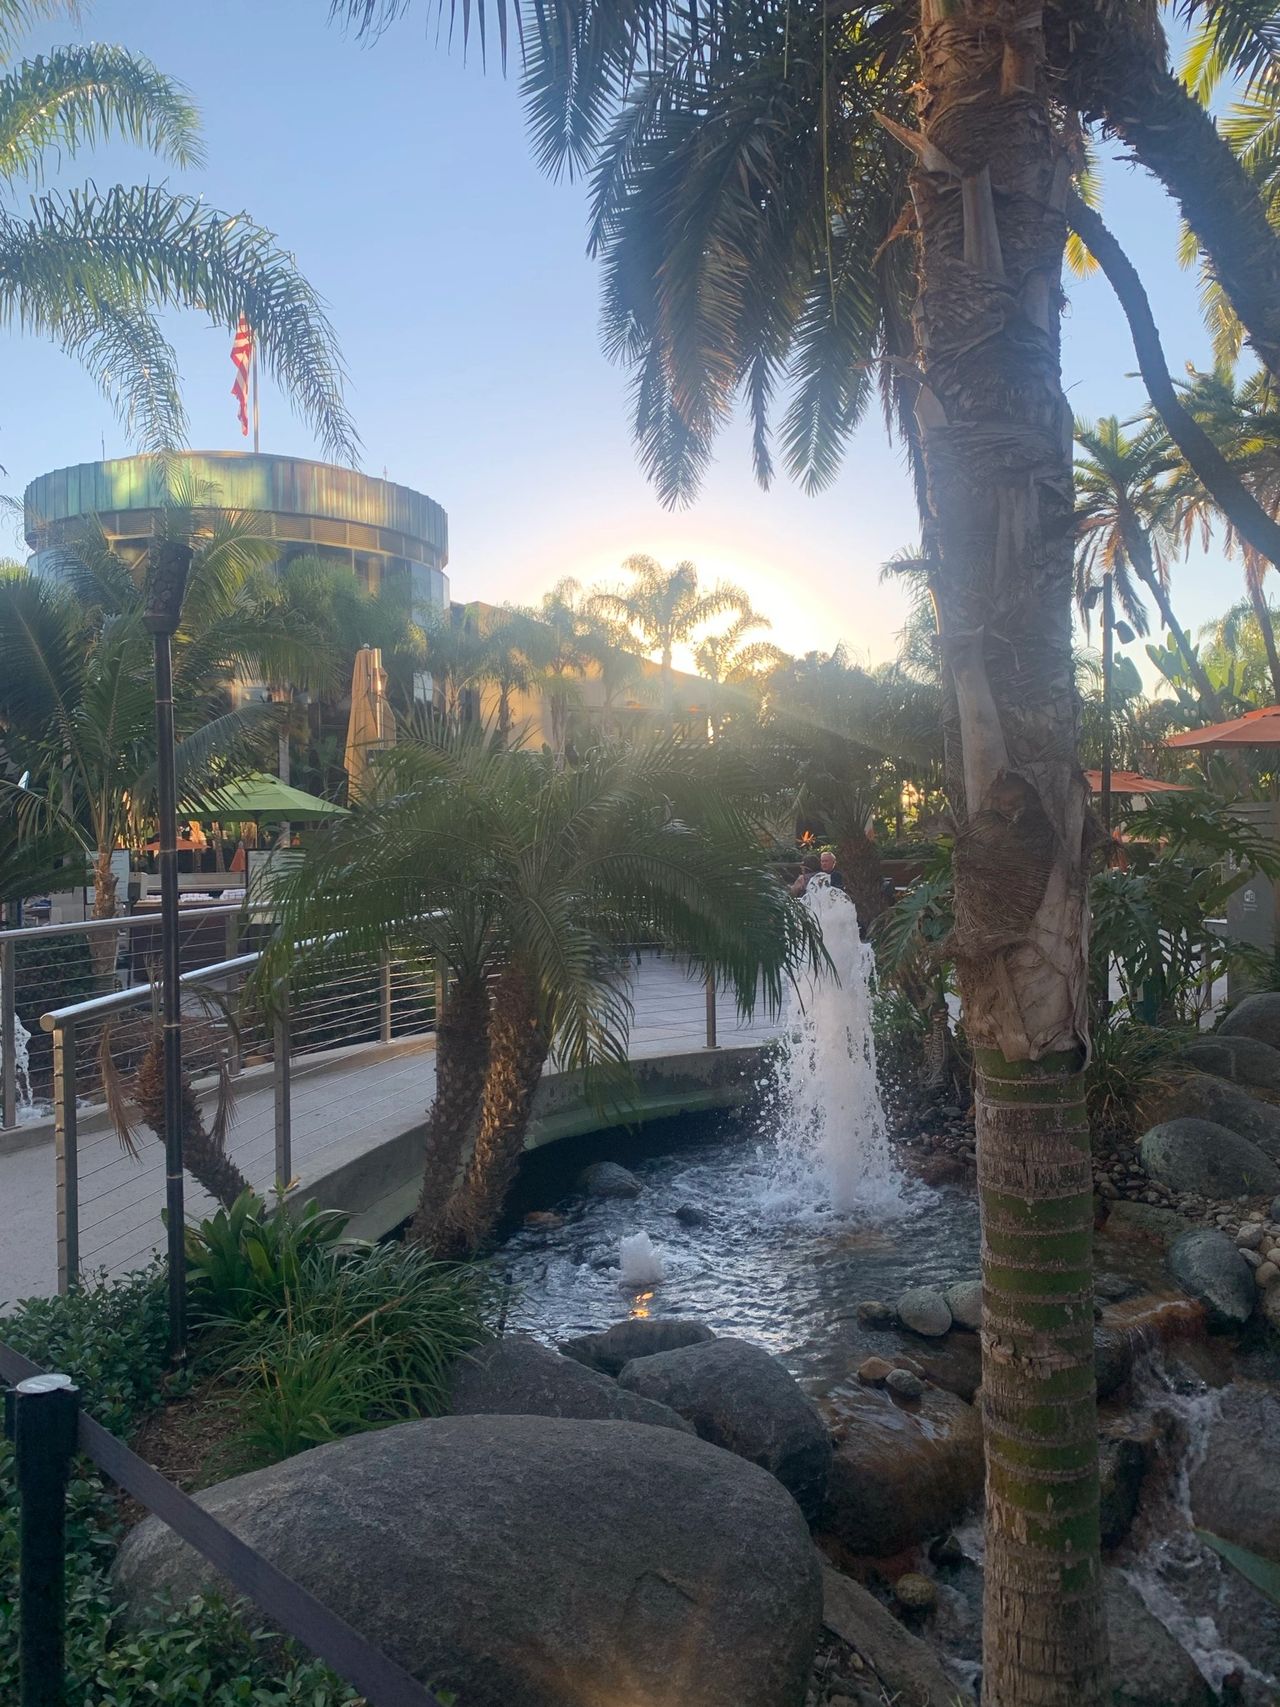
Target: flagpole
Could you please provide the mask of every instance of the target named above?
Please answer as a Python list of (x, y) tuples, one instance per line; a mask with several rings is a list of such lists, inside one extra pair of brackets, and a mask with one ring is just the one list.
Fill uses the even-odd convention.
[(255, 333), (252, 344), (251, 369), (252, 409), (254, 453), (258, 454), (260, 450), (260, 426), (258, 360), (257, 338)]

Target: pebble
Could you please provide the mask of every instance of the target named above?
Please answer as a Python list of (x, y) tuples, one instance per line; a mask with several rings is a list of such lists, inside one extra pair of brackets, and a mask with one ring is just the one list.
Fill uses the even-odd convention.
[(873, 1356), (865, 1360), (857, 1370), (857, 1379), (865, 1385), (883, 1386), (894, 1370), (894, 1366), (881, 1358)]
[(885, 1385), (896, 1397), (905, 1401), (917, 1401), (924, 1395), (925, 1383), (920, 1377), (905, 1369), (895, 1367), (886, 1378)]
[(1247, 1222), (1240, 1229), (1236, 1237), (1236, 1244), (1241, 1250), (1250, 1251), (1257, 1251), (1263, 1242), (1264, 1234), (1261, 1223)]
[(1280, 1266), (1269, 1260), (1263, 1262), (1255, 1271), (1255, 1280), (1258, 1287), (1265, 1290), (1280, 1276)]
[(1280, 1224), (1280, 1196), (1277, 1196), (1271, 1203), (1269, 1211), (1269, 1218), (1273, 1223)]
[(932, 1287), (922, 1286), (909, 1289), (898, 1301), (897, 1312), (898, 1318), (905, 1327), (927, 1337), (940, 1337), (948, 1332), (952, 1324), (951, 1310), (941, 1292)]
[(869, 1300), (858, 1303), (856, 1313), (857, 1320), (865, 1326), (876, 1328), (886, 1328), (891, 1326), (895, 1319), (894, 1311), (887, 1305), (877, 1300)]
[(936, 1585), (928, 1578), (919, 1573), (909, 1572), (898, 1578), (894, 1585), (894, 1596), (904, 1608), (915, 1611), (924, 1611), (933, 1608), (937, 1601)]
[(708, 1222), (708, 1216), (703, 1210), (693, 1204), (683, 1204), (674, 1211), (674, 1218), (684, 1226), (692, 1228), (700, 1228), (706, 1226)]
[(1256, 1270), (1262, 1266), (1263, 1258), (1256, 1250), (1245, 1248), (1240, 1248), (1240, 1254), (1249, 1265)]

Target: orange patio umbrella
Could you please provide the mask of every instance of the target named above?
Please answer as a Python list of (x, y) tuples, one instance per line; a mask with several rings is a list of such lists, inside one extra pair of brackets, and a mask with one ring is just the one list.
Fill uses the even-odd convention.
[[(1189, 786), (1166, 782), (1158, 779), (1147, 777), (1138, 772), (1116, 770), (1111, 773), (1110, 787), (1113, 794), (1141, 796), (1171, 792), (1194, 792)], [(1084, 775), (1093, 794), (1100, 794), (1102, 790), (1102, 772), (1098, 770), (1085, 770)]]
[(1168, 749), (1212, 749), (1280, 746), (1280, 705), (1271, 705), (1220, 723), (1169, 737), (1164, 744)]

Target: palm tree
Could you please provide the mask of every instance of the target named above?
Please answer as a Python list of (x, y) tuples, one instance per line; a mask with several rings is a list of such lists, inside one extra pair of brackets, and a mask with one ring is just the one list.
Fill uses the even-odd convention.
[(692, 643), (700, 630), (713, 618), (731, 611), (743, 620), (753, 614), (746, 594), (732, 585), (720, 584), (704, 594), (700, 589), (696, 565), (682, 560), (672, 571), (665, 570), (651, 557), (643, 554), (630, 556), (623, 565), (632, 578), (630, 585), (621, 590), (598, 590), (591, 596), (592, 609), (618, 623), (631, 638), (633, 645), (648, 655), (657, 654), (661, 670), (663, 726), (670, 731), (674, 715), (674, 648)]
[(12, 60), (15, 42), (38, 18), (75, 9), (69, 0), (0, 0), (0, 121), (0, 325), (47, 336), (90, 371), (144, 449), (165, 449), (181, 443), (186, 432), (176, 355), (161, 331), (155, 312), (173, 307), (196, 308), (230, 331), (243, 313), (252, 325), (265, 366), (282, 383), (330, 456), (353, 461), (359, 441), (342, 399), (343, 369), (331, 326), (317, 295), (269, 231), (160, 185), (38, 192), (23, 212), (16, 205), (22, 187), (40, 183), (46, 170), (113, 136), (147, 146), (163, 161), (185, 168), (202, 162), (198, 117), (187, 92), (148, 61), (119, 47), (96, 44), (61, 47), (32, 59)]
[(770, 620), (748, 607), (722, 633), (704, 638), (693, 649), (696, 669), (711, 685), (710, 721), (713, 740), (720, 738), (725, 715), (723, 690), (737, 688), (739, 702), (750, 705), (752, 692), (757, 696), (764, 686), (769, 673), (782, 667), (789, 661), (787, 654), (775, 644), (752, 636), (758, 629), (771, 627)]
[(1168, 589), (1168, 565), (1179, 544), (1177, 493), (1169, 478), (1178, 462), (1158, 421), (1127, 435), (1114, 415), (1091, 424), (1078, 420), (1074, 431), (1079, 451), (1075, 464), (1077, 531), (1077, 604), (1085, 617), (1089, 594), (1108, 576), (1121, 608), (1138, 635), (1147, 633), (1147, 617), (1131, 575), (1150, 593), (1191, 677), (1196, 681), (1208, 715), (1218, 719), (1222, 708), (1195, 650), (1173, 612)]
[(527, 636), (527, 655), (532, 673), (532, 681), (548, 711), (549, 746), (558, 765), (563, 766), (567, 758), (571, 719), (584, 700), (584, 683), (595, 676), (603, 683), (607, 711), (611, 699), (634, 680), (638, 667), (634, 657), (623, 651), (618, 624), (607, 621), (576, 579), (565, 576), (544, 594), (538, 606), (528, 613), (532, 624)]
[(437, 1096), (429, 1124), (426, 1164), (414, 1235), (443, 1251), (478, 1248), (497, 1217), (519, 1161), (536, 1091), (548, 1058), (564, 1069), (583, 1069), (601, 1100), (625, 1098), (629, 1012), (623, 948), (638, 939), (656, 937), (735, 994), (744, 1011), (779, 1003), (791, 969), (823, 960), (812, 920), (777, 884), (756, 827), (747, 772), (709, 750), (658, 739), (628, 750), (597, 745), (577, 767), (558, 767), (552, 755), (507, 751), (473, 732), (434, 734), (399, 747), (386, 765), (384, 797), (329, 830), (300, 872), (279, 890), (280, 938), (266, 956), (264, 976), (273, 981), (319, 962), (317, 923), (342, 918), (344, 954), (388, 946), (448, 962), (451, 988), (437, 1040)]
[(204, 496), (178, 475), (170, 503), (160, 512), (152, 546), (130, 561), (116, 551), (94, 518), (55, 557), (56, 580), (15, 570), (0, 580), (0, 716), (9, 760), (30, 776), (28, 787), (0, 783), (20, 821), (30, 831), (58, 828), (74, 837), (94, 865), (94, 917), (111, 917), (116, 912), (116, 881), (110, 858), (116, 846), (139, 846), (150, 820), (155, 786), (154, 710), (149, 638), (143, 623), (144, 592), (152, 548), (174, 537), (191, 543), (193, 559), (173, 651), (179, 798), (195, 799), (219, 773), (252, 763), (277, 726), (275, 707), (256, 704), (228, 707), (227, 688), (237, 673), (307, 686), (328, 682), (329, 654), (261, 597), (261, 572), (278, 549), (264, 522), (250, 513), (215, 510), (195, 501)]

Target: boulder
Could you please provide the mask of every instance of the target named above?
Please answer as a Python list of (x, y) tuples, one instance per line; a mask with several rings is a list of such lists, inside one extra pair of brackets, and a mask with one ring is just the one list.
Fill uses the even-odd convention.
[(620, 1420), (693, 1432), (689, 1423), (668, 1408), (620, 1388), (612, 1378), (524, 1336), (509, 1336), (459, 1361), (449, 1408), (453, 1415), (489, 1414), (558, 1416), (587, 1420)]
[(1182, 1051), (1182, 1058), (1193, 1068), (1231, 1081), (1242, 1086), (1280, 1094), (1280, 1048), (1246, 1035), (1220, 1033), (1195, 1040)]
[(1222, 1390), (1219, 1413), (1211, 1426), (1204, 1453), (1190, 1480), (1192, 1509), (1196, 1525), (1267, 1558), (1280, 1560), (1280, 1396), (1274, 1389), (1238, 1380)]
[(1280, 992), (1257, 992), (1244, 997), (1222, 1020), (1214, 1034), (1214, 1038), (1251, 1038), (1280, 1051)]
[(982, 1379), (980, 1342), (976, 1334), (956, 1333), (916, 1348), (918, 1368), (929, 1381), (968, 1402), (972, 1401)]
[(621, 1387), (671, 1409), (692, 1423), (700, 1437), (767, 1469), (790, 1491), (809, 1520), (816, 1518), (822, 1507), (832, 1455), (831, 1439), (820, 1411), (779, 1360), (764, 1349), (738, 1339), (724, 1338), (642, 1358), (626, 1365), (618, 1378)]
[(926, 1285), (910, 1289), (899, 1298), (897, 1306), (898, 1319), (905, 1328), (927, 1337), (938, 1337), (948, 1332), (952, 1324), (951, 1312), (943, 1295), (938, 1289)]
[(611, 1376), (616, 1376), (628, 1362), (691, 1345), (711, 1343), (716, 1335), (704, 1324), (693, 1319), (656, 1317), (622, 1320), (605, 1331), (575, 1337), (560, 1343), (559, 1350), (568, 1357)]
[(1207, 1073), (1195, 1071), (1172, 1071), (1151, 1082), (1143, 1091), (1137, 1111), (1138, 1122), (1145, 1129), (1179, 1118), (1188, 1117), (1212, 1121), (1253, 1142), (1270, 1158), (1280, 1164), (1280, 1107), (1258, 1100), (1241, 1087)]
[(895, 1702), (896, 1707), (937, 1707), (958, 1698), (956, 1687), (932, 1649), (902, 1625), (865, 1587), (831, 1568), (823, 1568), (824, 1607), (823, 1620), (828, 1631), (857, 1651), (875, 1676), (879, 1699)]
[(1151, 1456), (1151, 1443), (1128, 1434), (1116, 1434), (1101, 1438), (1099, 1445), (1102, 1544), (1105, 1549), (1117, 1548), (1128, 1534), (1136, 1514), (1142, 1484)]
[(1094, 1360), (1097, 1397), (1103, 1399), (1110, 1397), (1122, 1387), (1129, 1378), (1135, 1358), (1135, 1343), (1133, 1337), (1119, 1329), (1107, 1326), (1094, 1326)]
[(1115, 1707), (1214, 1707), (1217, 1697), (1177, 1638), (1149, 1611), (1136, 1590), (1117, 1569), (1104, 1568), (1104, 1593), (1111, 1650), (1112, 1700)]
[(674, 1216), (683, 1226), (694, 1229), (699, 1229), (708, 1225), (710, 1218), (706, 1211), (693, 1204), (682, 1204), (674, 1212)]
[(1187, 1294), (1205, 1305), (1211, 1327), (1227, 1328), (1243, 1324), (1251, 1315), (1255, 1300), (1254, 1272), (1229, 1237), (1217, 1229), (1196, 1228), (1182, 1235), (1170, 1249), (1167, 1260), (1170, 1273)]
[[(776, 1481), (753, 1465), (677, 1431), (628, 1424), (535, 1417), (471, 1416), (410, 1422), (327, 1445), (204, 1491), (197, 1501), (420, 1680), (471, 1707), (608, 1707), (623, 1700), (631, 1707), (801, 1707), (822, 1617), (822, 1573), (806, 1527), (794, 1503)], [(159, 1596), (186, 1597), (224, 1587), (214, 1569), (155, 1517), (130, 1533), (113, 1568), (116, 1589), (135, 1620)]]
[(1188, 1222), (1176, 1211), (1140, 1202), (1124, 1200), (1111, 1203), (1106, 1222), (1107, 1231), (1146, 1240), (1167, 1249), (1187, 1230)]
[(1140, 1140), (1140, 1158), (1150, 1177), (1177, 1192), (1189, 1192), (1211, 1199), (1263, 1195), (1280, 1189), (1280, 1168), (1252, 1142), (1214, 1121), (1182, 1116), (1149, 1129)]
[(901, 1553), (956, 1525), (980, 1499), (983, 1479), (982, 1429), (977, 1409), (950, 1393), (930, 1386), (911, 1407), (896, 1404), (888, 1394), (865, 1386), (841, 1395), (835, 1447), (821, 1526), (855, 1555), (885, 1557)]
[(601, 1198), (635, 1198), (641, 1195), (643, 1188), (641, 1181), (629, 1170), (618, 1164), (606, 1161), (592, 1164), (583, 1170), (578, 1180), (578, 1188), (586, 1196)]
[(957, 1283), (946, 1289), (943, 1294), (955, 1326), (973, 1332), (980, 1331), (982, 1312), (982, 1284), (980, 1278)]
[(926, 1390), (926, 1383), (921, 1377), (907, 1369), (899, 1367), (892, 1370), (886, 1380), (885, 1385), (894, 1396), (905, 1403), (916, 1403), (922, 1398)]

